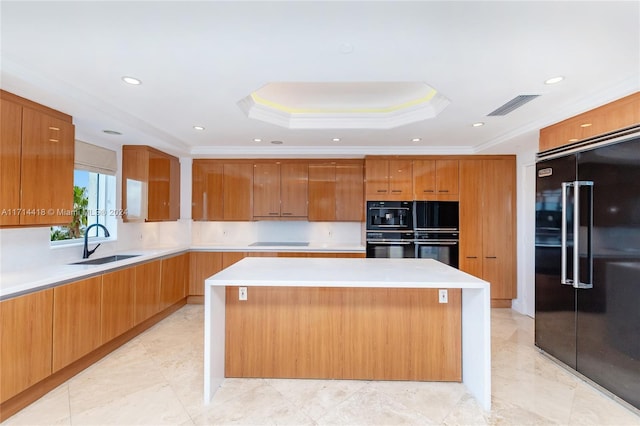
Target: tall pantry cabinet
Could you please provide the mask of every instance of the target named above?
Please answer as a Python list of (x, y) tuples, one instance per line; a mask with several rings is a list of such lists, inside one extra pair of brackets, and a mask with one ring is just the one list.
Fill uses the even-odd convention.
[(515, 156), (496, 159), (461, 159), (459, 164), (460, 218), (460, 269), (489, 282), (493, 307), (511, 307), (511, 299), (516, 297), (516, 252), (515, 241), (516, 226), (515, 211), (516, 177)]

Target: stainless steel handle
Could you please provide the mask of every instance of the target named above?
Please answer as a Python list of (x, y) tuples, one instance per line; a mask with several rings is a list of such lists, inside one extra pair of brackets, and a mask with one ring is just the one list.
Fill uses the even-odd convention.
[(387, 245), (407, 245), (412, 244), (412, 242), (392, 241), (368, 241), (366, 242), (370, 244)]
[(566, 254), (567, 248), (567, 189), (573, 185), (569, 182), (562, 182), (561, 186), (562, 190), (562, 194), (561, 198), (562, 202), (561, 209), (561, 284), (570, 285), (572, 284), (571, 280), (567, 280), (567, 258)]
[(415, 244), (418, 245), (454, 245), (458, 244), (458, 241), (432, 241), (426, 242), (416, 241)]
[[(574, 249), (573, 247), (574, 272), (573, 287), (577, 289), (587, 289), (593, 287), (593, 267), (592, 240), (591, 236), (593, 224), (593, 181), (573, 181), (574, 191)], [(587, 253), (588, 275), (588, 282), (581, 282), (580, 277), (580, 238), (579, 234), (580, 228), (580, 187), (588, 187), (590, 192), (589, 199), (589, 221), (587, 225)]]

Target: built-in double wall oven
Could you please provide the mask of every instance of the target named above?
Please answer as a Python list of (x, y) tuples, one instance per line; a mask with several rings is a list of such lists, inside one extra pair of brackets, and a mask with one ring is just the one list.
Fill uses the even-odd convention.
[(459, 210), (457, 201), (368, 201), (367, 206), (367, 224), (366, 252), (368, 258), (432, 258), (454, 267), (458, 268), (459, 248)]

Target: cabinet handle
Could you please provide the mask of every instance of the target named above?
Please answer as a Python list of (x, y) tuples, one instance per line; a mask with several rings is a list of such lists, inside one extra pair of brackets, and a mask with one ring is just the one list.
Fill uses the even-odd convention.
[(390, 192), (398, 193), (402, 192), (402, 190), (393, 190)]
[(468, 256), (465, 258), (470, 259), (477, 259), (477, 256)]
[(388, 191), (386, 190), (379, 190), (381, 189), (377, 190), (377, 192), (381, 193), (385, 193)]
[(432, 193), (436, 191), (432, 190), (423, 190), (423, 192), (428, 193)]
[(487, 259), (495, 259), (498, 257), (494, 256), (486, 256)]
[(274, 212), (270, 212), (269, 215), (277, 215), (280, 213)]
[(285, 212), (283, 212), (282, 215), (293, 215), (293, 213)]
[(449, 192), (449, 190), (439, 190), (439, 192)]

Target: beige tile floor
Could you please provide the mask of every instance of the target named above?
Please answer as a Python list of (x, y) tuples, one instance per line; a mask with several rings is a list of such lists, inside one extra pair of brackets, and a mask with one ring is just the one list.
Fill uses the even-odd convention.
[(444, 425), (540, 425), (544, 424), (579, 425), (640, 425), (640, 417), (541, 355), (533, 346), (533, 320), (508, 309), (492, 310), (492, 411), (484, 413), (462, 384), (446, 383), (247, 379), (226, 379), (208, 407), (202, 403), (203, 339), (203, 306), (188, 305), (4, 422), (3, 425), (130, 425), (279, 424), (312, 425), (330, 424), (355, 425), (439, 424)]

